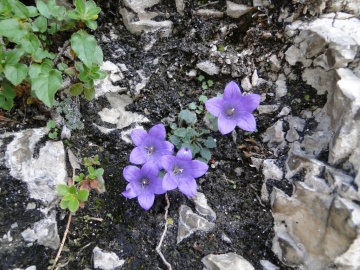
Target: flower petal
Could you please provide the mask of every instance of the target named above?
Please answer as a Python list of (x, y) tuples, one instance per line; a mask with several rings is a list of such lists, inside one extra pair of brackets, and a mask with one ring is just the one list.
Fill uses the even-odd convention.
[(134, 143), (136, 146), (140, 146), (148, 135), (146, 131), (142, 129), (134, 129), (131, 133), (131, 138)]
[(218, 128), (221, 134), (223, 135), (227, 134), (231, 132), (235, 129), (237, 123), (236, 121), (232, 119), (228, 119), (228, 118), (222, 115), (220, 115), (218, 119)]
[(170, 173), (168, 173), (170, 172), (166, 173), (163, 179), (162, 184), (162, 188), (168, 191), (171, 190), (172, 190), (178, 187), (178, 184), (175, 179), (172, 178)]
[(179, 189), (184, 195), (192, 197), (195, 196), (196, 192), (197, 184), (194, 178), (190, 178), (192, 179), (187, 179), (186, 181), (182, 181), (180, 182), (178, 187)]
[(150, 129), (148, 133), (153, 137), (159, 140), (165, 140), (166, 136), (166, 133), (165, 128), (163, 124), (157, 124)]
[(246, 131), (254, 131), (256, 128), (256, 121), (253, 115), (249, 113), (246, 113), (242, 114), (240, 119), (238, 120), (237, 125), (242, 129)]
[(194, 159), (191, 163), (191, 173), (194, 178), (197, 178), (203, 175), (207, 172), (208, 168), (209, 168), (208, 165), (201, 161), (195, 160)]
[(192, 153), (190, 149), (188, 148), (182, 148), (177, 152), (176, 156), (177, 158), (185, 160), (191, 160), (192, 158)]
[(141, 150), (141, 147), (135, 147), (130, 154), (130, 155), (129, 159), (131, 163), (138, 164), (144, 164), (147, 160), (147, 158)]
[(223, 107), (223, 98), (218, 97), (214, 97), (206, 101), (205, 104), (206, 109), (213, 115), (217, 117), (221, 114)]
[(157, 176), (159, 172), (159, 170), (158, 168), (153, 166), (153, 165), (150, 161), (148, 162), (147, 162), (142, 166), (141, 171), (142, 175), (147, 177), (148, 178), (158, 177)]
[(138, 196), (138, 201), (140, 205), (143, 209), (148, 210), (150, 209), (154, 202), (155, 196), (153, 193), (143, 193)]
[(163, 167), (167, 172), (171, 172), (172, 171), (175, 164), (176, 159), (177, 158), (171, 155), (166, 155), (161, 158), (161, 164)]
[(249, 113), (250, 113), (256, 109), (259, 105), (261, 100), (261, 96), (257, 94), (249, 94), (242, 97), (239, 103), (241, 104), (241, 111), (245, 111)]
[(122, 193), (123, 196), (129, 199), (131, 199), (137, 197), (137, 193), (136, 195), (133, 189), (132, 189), (130, 184), (129, 183), (126, 187), (126, 190), (123, 192)]
[(163, 179), (161, 178), (155, 177), (156, 178), (152, 178), (150, 181), (148, 188), (151, 189), (152, 193), (158, 194), (162, 194), (166, 192), (166, 191), (162, 186)]
[(125, 179), (129, 182), (131, 182), (135, 181), (140, 178), (142, 174), (141, 173), (140, 169), (138, 167), (129, 165), (130, 166), (126, 166), (123, 170), (123, 175)]
[(226, 85), (223, 96), (224, 100), (237, 100), (241, 99), (242, 96), (241, 91), (239, 87), (235, 82), (231, 81)]

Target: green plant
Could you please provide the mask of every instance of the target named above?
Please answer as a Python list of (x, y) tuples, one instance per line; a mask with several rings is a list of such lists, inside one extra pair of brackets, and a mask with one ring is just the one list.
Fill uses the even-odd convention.
[(47, 123), (47, 127), (50, 131), (49, 130), (48, 137), (51, 139), (55, 139), (57, 138), (59, 133), (57, 132), (60, 131), (56, 128), (56, 124), (55, 121), (51, 120), (50, 119)]
[(211, 154), (210, 149), (216, 147), (216, 143), (213, 137), (206, 135), (210, 133), (210, 131), (206, 129), (201, 129), (196, 125), (197, 119), (197, 115), (204, 113), (204, 108), (203, 104), (207, 101), (207, 97), (202, 95), (199, 98), (200, 105), (193, 102), (189, 104), (189, 108), (181, 111), (178, 116), (180, 124), (185, 121), (185, 125), (179, 126), (175, 123), (170, 123), (171, 133), (169, 136), (169, 140), (179, 149), (186, 147), (191, 149), (193, 156), (200, 155), (197, 159), (207, 163), (211, 160)]
[(64, 184), (58, 184), (56, 188), (57, 192), (62, 196), (63, 196), (60, 203), (60, 207), (63, 209), (67, 209), (68, 208), (71, 212), (75, 212), (77, 211), (79, 207), (84, 207), (84, 202), (88, 199), (89, 193), (89, 191), (85, 189), (79, 190), (77, 189), (75, 185), (73, 185), (69, 186)]
[(56, 107), (56, 111), (60, 114), (63, 114), (65, 118), (65, 123), (66, 127), (72, 131), (73, 130), (80, 130), (84, 129), (84, 125), (82, 121), (81, 120), (82, 115), (80, 112), (79, 108), (79, 104), (72, 99), (74, 98), (68, 97), (66, 98), (60, 102), (59, 103), (56, 99), (54, 102), (54, 107)]
[[(90, 100), (94, 97), (94, 79), (103, 79), (107, 74), (99, 69), (103, 59), (103, 54), (94, 37), (82, 29), (85, 25), (94, 30), (97, 26), (95, 21), (100, 10), (93, 1), (75, 0), (75, 9), (66, 11), (65, 7), (56, 5), (55, 0), (49, 0), (45, 2), (40, 0), (36, 1), (36, 6), (27, 6), (17, 0), (2, 0), (0, 7), (0, 35), (4, 41), (0, 46), (0, 77), (1, 81), (0, 102), (0, 107), (9, 111), (13, 106), (13, 101), (16, 96), (17, 85), (26, 83), (28, 92), (49, 107), (53, 106), (55, 93), (63, 86), (63, 78), (65, 74), (72, 76), (75, 83), (70, 89), (71, 94), (76, 95), (83, 93), (86, 98)], [(65, 30), (73, 30), (70, 42), (71, 51), (77, 57), (75, 61), (67, 63), (63, 62), (61, 56), (67, 45), (58, 53), (54, 50), (58, 47), (51, 44), (59, 37), (59, 32)]]
[(213, 81), (211, 80), (205, 80), (205, 77), (202, 75), (201, 74), (198, 78), (199, 81), (202, 82), (202, 89), (204, 90), (208, 89), (208, 88), (213, 86)]

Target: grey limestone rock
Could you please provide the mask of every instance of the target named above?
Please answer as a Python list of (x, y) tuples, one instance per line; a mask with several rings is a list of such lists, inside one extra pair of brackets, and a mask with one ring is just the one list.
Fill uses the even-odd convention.
[(249, 12), (254, 9), (250, 6), (243, 5), (241, 4), (237, 4), (230, 1), (226, 1), (226, 5), (227, 7), (226, 12), (228, 16), (234, 18), (238, 18), (245, 14)]
[(205, 61), (197, 63), (196, 67), (206, 73), (210, 75), (215, 75), (219, 74), (220, 70), (218, 66), (217, 66), (213, 63), (207, 60), (208, 61)]
[(212, 254), (205, 256), (202, 260), (202, 261), (205, 266), (207, 270), (240, 270), (238, 269), (245, 270), (254, 270), (255, 268), (245, 259), (241, 256), (235, 253), (228, 253), (226, 254), (222, 254), (216, 255)]
[(103, 250), (96, 246), (93, 250), (94, 269), (109, 270), (119, 269), (125, 262), (125, 260), (120, 260), (118, 256), (113, 252), (108, 252)]
[(213, 222), (216, 220), (216, 214), (210, 207), (207, 202), (207, 200), (204, 194), (200, 192), (197, 192), (195, 196), (190, 199), (194, 202), (197, 212), (201, 215), (204, 216)]

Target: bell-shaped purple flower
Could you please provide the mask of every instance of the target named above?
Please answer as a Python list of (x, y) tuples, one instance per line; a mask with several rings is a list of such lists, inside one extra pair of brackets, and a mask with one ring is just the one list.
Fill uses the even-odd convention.
[(256, 128), (256, 122), (254, 117), (251, 113), (257, 108), (261, 100), (261, 96), (256, 94), (250, 94), (243, 96), (239, 87), (235, 82), (232, 81), (226, 85), (224, 92), (223, 97), (217, 97), (209, 99), (205, 104), (206, 108), (210, 113), (218, 118), (218, 126), (220, 133), (224, 135), (229, 133), (234, 130), (237, 125), (245, 131), (254, 131)]
[(154, 194), (162, 194), (166, 192), (162, 187), (162, 179), (158, 177), (159, 170), (150, 163), (145, 163), (140, 170), (137, 166), (126, 166), (123, 170), (123, 176), (129, 183), (126, 188), (122, 195), (130, 199), (137, 197), (139, 203), (142, 208), (146, 210), (150, 209), (154, 202), (155, 196)]
[(131, 137), (133, 141), (136, 146), (130, 154), (130, 162), (137, 164), (146, 164), (144, 163), (149, 162), (158, 169), (162, 169), (160, 162), (162, 156), (167, 155), (172, 155), (173, 153), (174, 145), (166, 140), (165, 142), (166, 134), (165, 127), (161, 124), (157, 124), (150, 129), (148, 133), (142, 129), (136, 129), (131, 132)]
[(192, 160), (192, 151), (188, 148), (181, 148), (178, 152), (176, 156), (169, 155), (161, 157), (161, 163), (163, 167), (167, 172), (163, 179), (162, 187), (166, 190), (172, 190), (178, 187), (180, 191), (184, 194), (188, 196), (195, 196), (197, 186), (195, 178), (199, 177), (205, 174), (208, 169), (208, 165), (203, 162), (196, 160)]

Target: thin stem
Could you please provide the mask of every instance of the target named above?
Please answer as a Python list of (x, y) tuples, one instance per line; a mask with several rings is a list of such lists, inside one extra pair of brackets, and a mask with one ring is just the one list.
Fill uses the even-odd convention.
[(64, 233), (62, 241), (56, 257), (52, 266), (51, 270), (53, 270), (56, 266), (58, 260), (61, 254), (62, 250), (64, 246), (65, 241), (68, 233), (71, 220), (72, 214), (70, 211), (67, 224), (66, 229)]
[(171, 264), (167, 262), (165, 258), (160, 249), (166, 233), (167, 231), (167, 220), (168, 210), (170, 206), (170, 201), (169, 201), (167, 193), (165, 193), (165, 197), (167, 202), (167, 204), (165, 208), (165, 216), (164, 214), (165, 221), (165, 225), (164, 230), (159, 242), (158, 246), (156, 247), (156, 251), (162, 259), (164, 263), (168, 268), (170, 270), (172, 270)]
[(59, 59), (69, 45), (70, 43), (68, 39), (67, 42), (66, 40), (63, 46), (60, 50), (59, 52), (53, 61), (54, 64), (56, 64)]

